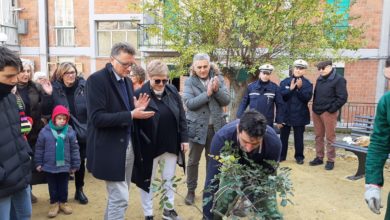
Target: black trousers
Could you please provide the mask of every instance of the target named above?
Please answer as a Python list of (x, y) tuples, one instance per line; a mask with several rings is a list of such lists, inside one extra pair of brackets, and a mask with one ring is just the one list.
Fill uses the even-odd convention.
[(46, 172), (46, 177), (48, 184), (50, 198), (50, 202), (51, 204), (61, 202), (59, 203), (63, 203), (67, 202), (68, 194), (68, 190), (69, 174), (68, 172), (64, 173), (50, 173)]
[(304, 136), (305, 126), (291, 126), (285, 125), (280, 131), (280, 137), (282, 144), (282, 148), (280, 160), (282, 161), (287, 159), (286, 158), (288, 149), (288, 141), (290, 133), (291, 127), (293, 127), (294, 133), (294, 143), (295, 151), (294, 158), (297, 160), (302, 160), (305, 158), (303, 152), (304, 154)]
[(79, 143), (80, 149), (79, 147), (80, 154), (80, 158), (81, 162), (79, 170), (75, 172), (75, 184), (76, 190), (81, 188), (84, 186), (85, 168), (86, 149), (86, 144), (84, 143)]

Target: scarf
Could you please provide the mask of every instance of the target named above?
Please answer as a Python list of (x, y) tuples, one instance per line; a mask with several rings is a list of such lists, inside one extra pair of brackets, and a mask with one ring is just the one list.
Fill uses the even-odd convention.
[(61, 127), (55, 126), (52, 121), (51, 119), (49, 122), (49, 125), (51, 129), (53, 135), (56, 139), (56, 155), (55, 153), (56, 159), (56, 166), (61, 166), (65, 165), (64, 155), (65, 153), (64, 152), (65, 140), (68, 129), (68, 124), (67, 124), (64, 126)]

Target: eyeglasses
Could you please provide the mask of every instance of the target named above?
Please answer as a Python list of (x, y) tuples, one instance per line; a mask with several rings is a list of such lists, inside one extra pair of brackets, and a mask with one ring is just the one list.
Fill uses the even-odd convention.
[(162, 79), (158, 79), (154, 80), (155, 85), (156, 84), (160, 84), (162, 81), (163, 85), (167, 84), (168, 80), (167, 79), (161, 80)]
[(131, 63), (124, 63), (117, 59), (116, 57), (112, 56), (112, 58), (116, 60), (124, 69), (128, 69), (127, 68), (135, 66), (135, 64)]
[(270, 71), (266, 71), (263, 70), (259, 72), (262, 73), (266, 75), (271, 75), (271, 72)]
[(329, 66), (331, 65), (326, 65), (328, 66), (320, 67), (316, 68), (319, 70), (317, 71), (323, 70)]
[(68, 71), (70, 72), (65, 72), (64, 75), (73, 75), (77, 73), (74, 71)]

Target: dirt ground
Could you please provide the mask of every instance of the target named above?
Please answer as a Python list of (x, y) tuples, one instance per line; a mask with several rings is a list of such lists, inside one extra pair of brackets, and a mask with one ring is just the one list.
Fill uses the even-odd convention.
[[(291, 198), (295, 205), (280, 208), (286, 220), (375, 220), (384, 219), (384, 208), (381, 215), (375, 215), (368, 208), (363, 198), (364, 190), (364, 178), (353, 182), (344, 177), (354, 174), (357, 168), (357, 160), (349, 155), (345, 156), (345, 151), (341, 149), (337, 150), (338, 155), (334, 171), (325, 171), (324, 166), (310, 167), (308, 164), (309, 160), (313, 159), (315, 154), (312, 144), (307, 144), (305, 151), (306, 160), (304, 165), (297, 165), (293, 157), (293, 150), (290, 146), (288, 160), (280, 165), (292, 168), (292, 180), (294, 184), (295, 191), (294, 192), (295, 196)], [(73, 219), (71, 220), (103, 219), (106, 202), (106, 192), (104, 182), (96, 179), (88, 173), (86, 177), (85, 192), (89, 199), (88, 205), (80, 205), (73, 199), (74, 191), (74, 184), (72, 180), (69, 185), (69, 202), (74, 210), (74, 214), (67, 216), (61, 213), (55, 219)], [(49, 198), (47, 185), (38, 185), (33, 187), (33, 192), (38, 198), (38, 203), (33, 204), (33, 219), (46, 219), (49, 203)], [(140, 194), (138, 189), (132, 184), (130, 195), (130, 202), (125, 219), (143, 219), (143, 214), (140, 199)], [(185, 205), (182, 197), (176, 194), (175, 201), (175, 206), (178, 213), (183, 219), (192, 220), (201, 220), (201, 214), (193, 207)], [(385, 185), (382, 192), (382, 202), (384, 207), (386, 207), (387, 195), (390, 189), (390, 174), (388, 168), (385, 171)], [(200, 169), (200, 183), (204, 183), (205, 171), (205, 162), (203, 158)], [(155, 219), (161, 219), (162, 212), (158, 209), (157, 198), (155, 198)], [(178, 186), (178, 192), (181, 196), (185, 196), (186, 188), (184, 182)], [(197, 189), (196, 205), (201, 208), (201, 188)], [(182, 169), (177, 169), (177, 175), (184, 177)]]

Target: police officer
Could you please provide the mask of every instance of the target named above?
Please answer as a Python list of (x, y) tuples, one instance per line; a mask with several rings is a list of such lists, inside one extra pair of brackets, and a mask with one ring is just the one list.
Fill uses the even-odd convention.
[(303, 141), (305, 126), (310, 123), (310, 113), (308, 107), (308, 103), (312, 97), (313, 84), (304, 76), (308, 65), (307, 62), (301, 59), (299, 59), (293, 62), (293, 74), (280, 82), (280, 89), (285, 105), (283, 120), (283, 126), (281, 130), (280, 136), (282, 144), (281, 161), (285, 161), (288, 149), (288, 141), (291, 128), (293, 126), (294, 134), (294, 140), (295, 154), (294, 156), (298, 164), (304, 164), (304, 141)]
[(273, 127), (274, 117), (274, 108), (276, 104), (276, 116), (275, 121), (279, 129), (282, 125), (282, 110), (284, 102), (280, 93), (279, 86), (273, 82), (270, 81), (270, 76), (274, 68), (271, 64), (265, 64), (259, 67), (259, 71), (260, 71), (258, 80), (249, 84), (245, 93), (242, 99), (241, 103), (237, 112), (237, 118), (241, 117), (248, 106), (248, 104), (250, 109), (254, 109), (263, 114), (266, 118), (269, 126)]

